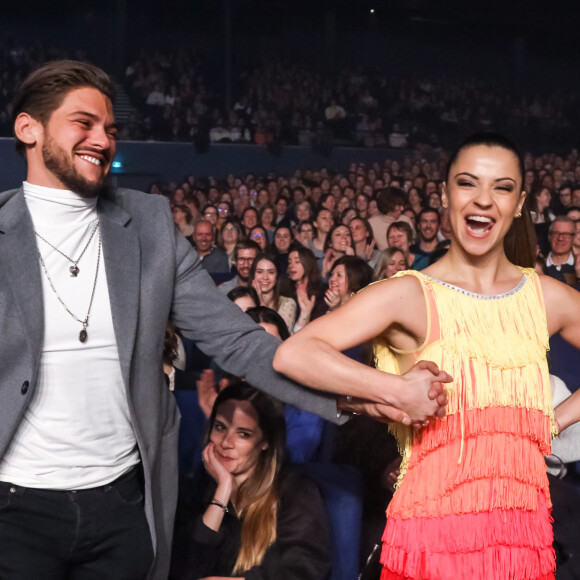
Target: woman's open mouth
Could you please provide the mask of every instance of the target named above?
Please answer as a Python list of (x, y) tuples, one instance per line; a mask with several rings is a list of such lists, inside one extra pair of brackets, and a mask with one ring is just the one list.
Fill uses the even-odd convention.
[(466, 218), (466, 223), (468, 231), (476, 236), (483, 236), (490, 232), (495, 224), (495, 220), (487, 216), (477, 215), (468, 215)]

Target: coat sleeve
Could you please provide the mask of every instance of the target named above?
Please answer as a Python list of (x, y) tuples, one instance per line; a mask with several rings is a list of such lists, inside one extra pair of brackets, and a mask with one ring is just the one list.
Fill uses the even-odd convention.
[(245, 580), (325, 580), (330, 570), (330, 559), (328, 519), (318, 487), (308, 478), (291, 472), (284, 481), (278, 516), (276, 541), (268, 550), (261, 565), (250, 569), (245, 575)]
[(174, 226), (168, 207), (165, 215), (173, 232), (175, 252), (175, 276), (173, 300), (170, 318), (185, 336), (192, 339), (205, 354), (214, 358), (221, 368), (239, 377), (243, 377), (255, 387), (281, 400), (318, 415), (337, 424), (345, 420), (337, 414), (335, 397), (306, 388), (277, 373), (271, 364), (280, 341), (267, 333), (217, 290), (208, 273), (203, 269), (200, 259), (190, 245)]

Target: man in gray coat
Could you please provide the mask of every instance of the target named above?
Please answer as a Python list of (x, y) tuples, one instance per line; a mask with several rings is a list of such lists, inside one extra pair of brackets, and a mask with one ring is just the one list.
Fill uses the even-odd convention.
[(111, 105), (112, 87), (105, 73), (87, 64), (63, 61), (46, 65), (25, 80), (16, 98), (14, 114), (17, 146), (27, 159), (28, 175), (21, 189), (0, 194), (0, 394), (0, 578), (166, 578), (177, 487), (176, 447), (179, 421), (174, 401), (164, 382), (161, 359), (166, 322), (170, 319), (223, 367), (276, 396), (332, 419), (336, 417), (336, 401), (296, 386), (273, 371), (271, 362), (278, 343), (220, 294), (186, 240), (175, 229), (166, 199), (127, 190), (107, 190), (104, 185), (115, 154), (116, 129)]
[(217, 291), (195, 252), (175, 228), (165, 199), (129, 190), (107, 190), (106, 181), (116, 150), (111, 81), (103, 71), (81, 62), (60, 61), (46, 64), (24, 80), (15, 98), (13, 112), (17, 148), (27, 159), (27, 179), (20, 189), (0, 194), (0, 533), (0, 578), (11, 580), (113, 578), (117, 580), (143, 578), (161, 580), (167, 577), (177, 488), (177, 439), (180, 419), (172, 396), (165, 386), (161, 361), (166, 323), (171, 320), (221, 366), (280, 399), (337, 421), (336, 400), (293, 384), (274, 371), (271, 364), (278, 343)]

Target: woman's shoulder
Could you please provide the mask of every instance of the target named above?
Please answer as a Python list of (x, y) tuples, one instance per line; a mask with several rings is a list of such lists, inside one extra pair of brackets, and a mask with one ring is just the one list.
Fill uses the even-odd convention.
[(286, 296), (280, 296), (280, 308), (284, 307), (285, 308), (296, 306), (296, 302), (293, 298)]

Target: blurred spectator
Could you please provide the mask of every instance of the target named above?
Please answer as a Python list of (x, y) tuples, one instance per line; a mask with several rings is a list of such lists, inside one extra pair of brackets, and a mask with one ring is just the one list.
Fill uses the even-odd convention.
[(201, 221), (196, 225), (194, 238), (197, 252), (202, 262), (203, 267), (211, 274), (216, 275), (229, 273), (230, 270), (227, 256), (223, 249), (214, 246), (213, 241), (215, 233), (213, 225), (207, 221)]
[(374, 273), (374, 277), (377, 281), (390, 278), (391, 277), (398, 272), (409, 269), (409, 265), (404, 252), (396, 246), (392, 246), (379, 253)]
[(430, 256), (436, 249), (438, 242), (437, 235), (439, 230), (440, 220), (440, 216), (437, 210), (429, 208), (425, 208), (419, 213), (417, 224), (418, 242), (410, 247), (410, 251), (416, 255), (415, 262), (420, 257), (426, 261), (426, 264), (415, 264), (414, 269), (422, 269), (428, 265)]
[(383, 250), (387, 248), (387, 229), (394, 221), (407, 221), (411, 227), (410, 219), (403, 215), (405, 196), (402, 190), (395, 187), (390, 186), (378, 192), (377, 203), (380, 214), (369, 218), (369, 223), (373, 231), (373, 235), (378, 249)]
[(548, 234), (551, 248), (551, 250), (546, 259), (547, 274), (561, 281), (572, 285), (576, 282), (576, 278), (574, 254), (572, 252), (572, 246), (576, 233), (576, 225), (568, 216), (557, 216), (550, 225)]
[(280, 286), (279, 275), (275, 260), (275, 255), (266, 253), (260, 253), (257, 257), (252, 266), (250, 276), (250, 283), (256, 291), (259, 299), (260, 305), (273, 310), (281, 316), (288, 329), (289, 334), (293, 332), (296, 319), (297, 307), (296, 303), (293, 299), (280, 294)]
[(248, 240), (243, 240), (237, 243), (233, 252), (233, 262), (237, 276), (228, 281), (224, 282), (217, 287), (219, 291), (226, 294), (236, 287), (240, 286), (245, 287), (250, 286), (250, 272), (255, 259), (260, 250), (258, 246), (254, 241)]

